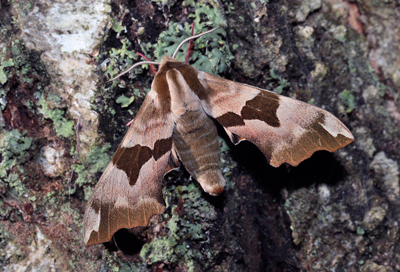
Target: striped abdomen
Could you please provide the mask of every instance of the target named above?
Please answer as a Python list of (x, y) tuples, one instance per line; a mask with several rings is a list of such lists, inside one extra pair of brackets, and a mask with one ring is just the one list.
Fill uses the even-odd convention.
[(174, 146), (179, 158), (186, 168), (189, 173), (200, 183), (204, 190), (212, 195), (216, 195), (222, 192), (225, 184), (225, 180), (222, 175), (221, 170), (220, 151), (216, 126), (199, 105), (199, 108), (195, 110), (188, 110), (176, 120), (176, 125), (173, 134), (173, 140)]

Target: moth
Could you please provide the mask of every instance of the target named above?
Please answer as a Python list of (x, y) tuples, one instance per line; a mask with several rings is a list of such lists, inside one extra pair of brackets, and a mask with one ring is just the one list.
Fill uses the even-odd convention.
[[(115, 232), (122, 228), (130, 228), (147, 225), (151, 217), (162, 213), (165, 207), (162, 191), (162, 180), (165, 173), (183, 164), (192, 177), (198, 181), (205, 192), (215, 196), (222, 192), (226, 182), (221, 172), (221, 159), (216, 127), (212, 119), (222, 125), (232, 142), (237, 144), (245, 140), (252, 142), (263, 152), (268, 162), (275, 167), (285, 163), (295, 166), (312, 155), (315, 151), (322, 150), (334, 151), (352, 142), (354, 138), (345, 125), (329, 112), (315, 106), (255, 87), (227, 80), (199, 70), (174, 58), (186, 38), (178, 47), (173, 56), (163, 56), (161, 63), (145, 62), (159, 65), (159, 69), (152, 83), (151, 89), (111, 161), (98, 182), (88, 202), (84, 217), (84, 241), (88, 245), (106, 242), (112, 239)], [(217, 29), (214, 29), (189, 38), (193, 39)]]

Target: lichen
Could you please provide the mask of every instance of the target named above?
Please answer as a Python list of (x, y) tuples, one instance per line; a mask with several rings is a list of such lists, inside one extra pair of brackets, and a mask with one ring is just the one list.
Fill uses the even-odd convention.
[(134, 100), (135, 97), (133, 96), (129, 98), (124, 95), (122, 95), (116, 99), (116, 103), (121, 104), (121, 107), (124, 108), (128, 107)]
[(321, 0), (307, 0), (305, 1), (300, 1), (301, 4), (295, 12), (295, 18), (297, 22), (304, 22), (310, 13), (320, 8), (322, 4)]
[(211, 247), (208, 235), (211, 222), (216, 219), (216, 212), (212, 205), (202, 197), (202, 190), (196, 181), (192, 181), (186, 186), (173, 186), (169, 185), (164, 188), (164, 194), (167, 199), (171, 199), (167, 203), (167, 209), (172, 215), (168, 220), (166, 227), (169, 230), (166, 236), (156, 238), (149, 243), (144, 245), (140, 253), (140, 255), (145, 262), (150, 265), (157, 262), (172, 263), (177, 262), (188, 267), (188, 271), (198, 271), (200, 258), (202, 264), (207, 263), (206, 258), (211, 263), (216, 253), (212, 251), (203, 250)]
[[(0, 264), (4, 264), (5, 260), (7, 257), (7, 253), (5, 250), (5, 249), (7, 245), (7, 240), (8, 242), (11, 238), (9, 233), (5, 227), (1, 224), (0, 225)], [(0, 210), (1, 214), (4, 214), (3, 204), (3, 200), (1, 198), (0, 201)]]
[(25, 136), (26, 132), (21, 133), (17, 130), (12, 130), (10, 131), (6, 131), (0, 134), (0, 153), (2, 157), (2, 160), (0, 164), (0, 177), (1, 187), (7, 186), (11, 189), (14, 195), (19, 196), (26, 192), (26, 188), (22, 184), (20, 177), (15, 173), (10, 171), (13, 169), (23, 173), (23, 169), (19, 166), (27, 161), (26, 152), (31, 148), (32, 144), (32, 139)]
[[(122, 68), (125, 69), (128, 67), (132, 66), (133, 62), (138, 59), (136, 52), (132, 49), (132, 45), (130, 41), (126, 38), (121, 40), (122, 48), (111, 48), (110, 56), (104, 64), (102, 69), (105, 69), (105, 74), (109, 79), (113, 78), (118, 75), (120, 71), (117, 64), (122, 64)], [(136, 71), (138, 73), (141, 71), (139, 67)]]
[(370, 167), (375, 173), (376, 175), (382, 183), (382, 189), (385, 194), (389, 200), (395, 203), (399, 200), (400, 196), (400, 192), (399, 179), (400, 181), (399, 167), (398, 163), (394, 160), (391, 159), (386, 156), (385, 152), (381, 151), (376, 154), (371, 162)]
[(274, 81), (277, 81), (278, 85), (274, 90), (276, 93), (281, 94), (284, 88), (290, 87), (290, 83), (284, 78), (281, 76), (277, 75), (273, 69), (270, 69), (270, 77), (267, 77), (266, 80), (270, 81), (269, 86), (270, 87), (272, 87)]
[[(51, 109), (48, 105), (43, 95), (39, 93), (35, 93), (39, 99), (37, 103), (38, 107), (38, 112), (42, 114), (44, 118), (52, 120), (56, 132), (60, 137), (69, 138), (73, 136), (75, 132), (74, 131), (74, 120), (69, 120), (63, 116), (65, 116), (65, 111), (57, 108)], [(54, 94), (47, 96), (47, 100), (51, 101), (52, 100), (55, 102), (59, 101), (59, 98)]]
[[(104, 171), (106, 167), (110, 160), (108, 152), (110, 148), (110, 144), (107, 143), (102, 146), (95, 144), (92, 145), (89, 151), (85, 157), (81, 159), (81, 163), (71, 166), (78, 175), (78, 177), (75, 183), (77, 186), (81, 186), (87, 184), (93, 183), (97, 182), (93, 178), (96, 173)], [(85, 199), (87, 200), (89, 195), (85, 192)]]
[[(195, 46), (194, 53), (192, 56), (191, 61), (195, 67), (203, 71), (214, 73), (222, 73), (226, 71), (230, 65), (230, 61), (233, 57), (225, 40), (227, 35), (223, 28), (194, 40)], [(144, 52), (153, 52), (158, 62), (164, 56), (173, 54), (176, 48), (181, 41), (190, 36), (192, 28), (191, 24), (185, 23), (184, 25), (170, 21), (168, 29), (161, 33), (155, 44), (143, 44), (142, 48)], [(226, 22), (221, 11), (218, 7), (216, 2), (209, 0), (206, 5), (202, 2), (187, 1), (182, 4), (185, 6), (192, 6), (195, 12), (188, 16), (193, 19), (194, 25), (194, 35), (218, 26), (226, 26)], [(176, 56), (177, 59), (183, 61), (185, 56), (187, 47), (183, 46)]]
[[(6, 83), (8, 79), (7, 78), (6, 72), (4, 69), (8, 67), (12, 67), (14, 66), (14, 62), (12, 58), (5, 60), (5, 58), (4, 54), (1, 54), (0, 60), (1, 58), (0, 65), (0, 82), (1, 84), (5, 84)], [(4, 47), (2, 52), (4, 53), (7, 49)]]
[(342, 100), (344, 105), (346, 106), (345, 112), (348, 113), (352, 112), (354, 109), (356, 105), (355, 97), (354, 96), (351, 92), (352, 91), (347, 90), (343, 90), (339, 95), (339, 96)]
[(160, 3), (164, 5), (167, 5), (171, 7), (172, 6), (176, 3), (175, 2), (174, 0), (152, 0), (153, 2)]

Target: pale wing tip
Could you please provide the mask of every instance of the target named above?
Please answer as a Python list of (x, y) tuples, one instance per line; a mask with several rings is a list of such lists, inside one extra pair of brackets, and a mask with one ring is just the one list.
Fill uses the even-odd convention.
[(89, 235), (86, 230), (84, 230), (84, 234), (83, 237), (84, 243), (88, 246), (94, 244), (96, 244), (96, 242), (93, 242), (89, 241), (90, 237), (90, 233)]
[[(86, 230), (85, 228), (83, 238), (84, 239), (84, 243), (88, 246), (96, 244), (98, 244), (110, 241), (112, 237), (112, 236), (107, 239), (98, 239), (98, 235), (99, 236), (97, 232), (93, 230)], [(97, 235), (97, 239), (96, 237)]]

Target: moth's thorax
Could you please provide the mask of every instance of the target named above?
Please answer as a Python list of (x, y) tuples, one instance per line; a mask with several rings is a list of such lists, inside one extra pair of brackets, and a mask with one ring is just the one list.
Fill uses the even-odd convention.
[(165, 112), (169, 112), (170, 106), (170, 99), (171, 87), (168, 85), (166, 77), (167, 73), (172, 70), (177, 70), (183, 77), (185, 81), (196, 96), (202, 100), (206, 100), (207, 98), (208, 92), (200, 82), (198, 77), (200, 72), (195, 68), (185, 63), (179, 61), (169, 56), (164, 56), (161, 61), (159, 69), (152, 84), (152, 90), (155, 90), (157, 93), (161, 102), (165, 105)]

